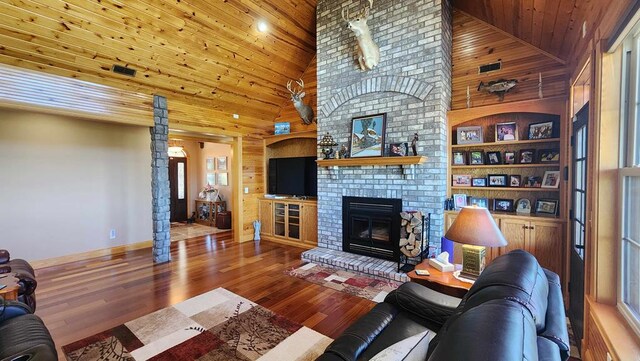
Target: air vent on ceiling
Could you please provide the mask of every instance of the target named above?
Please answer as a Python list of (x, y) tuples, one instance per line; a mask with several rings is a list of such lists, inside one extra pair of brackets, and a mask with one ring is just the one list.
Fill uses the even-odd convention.
[(112, 66), (112, 71), (115, 73), (133, 77), (136, 75), (136, 70), (122, 66), (113, 64), (115, 65)]
[(479, 74), (488, 73), (486, 72), (496, 71), (501, 69), (501, 62), (498, 62), (489, 64), (479, 66)]

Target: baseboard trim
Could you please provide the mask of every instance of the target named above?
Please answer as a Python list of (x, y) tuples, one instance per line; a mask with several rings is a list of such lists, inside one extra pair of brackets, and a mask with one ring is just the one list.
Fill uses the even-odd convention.
[(34, 269), (38, 269), (56, 266), (64, 264), (83, 260), (111, 255), (118, 255), (130, 251), (152, 247), (152, 240), (130, 244), (118, 246), (110, 248), (97, 250), (74, 254), (36, 261), (28, 261)]

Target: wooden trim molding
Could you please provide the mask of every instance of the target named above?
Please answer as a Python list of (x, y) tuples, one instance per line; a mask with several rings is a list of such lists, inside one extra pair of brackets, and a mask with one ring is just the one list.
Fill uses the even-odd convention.
[(304, 138), (317, 139), (317, 133), (314, 129), (313, 131), (299, 132), (287, 134), (268, 136), (264, 137), (264, 145), (269, 146), (276, 143), (290, 139), (297, 139)]
[(152, 244), (151, 240), (104, 249), (96, 250), (64, 256), (41, 260), (33, 261), (29, 262), (35, 270), (39, 269), (56, 266), (68, 263), (75, 262), (98, 257), (119, 255), (126, 252), (140, 249), (151, 248)]

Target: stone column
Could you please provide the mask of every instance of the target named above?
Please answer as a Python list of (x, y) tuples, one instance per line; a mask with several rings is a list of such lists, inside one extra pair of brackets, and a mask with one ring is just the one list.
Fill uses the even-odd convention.
[(152, 164), (152, 201), (153, 223), (153, 247), (152, 247), (154, 263), (162, 263), (171, 261), (170, 246), (170, 190), (168, 170), (169, 159), (168, 158), (168, 118), (167, 101), (165, 97), (154, 95), (154, 127), (150, 128), (151, 138)]

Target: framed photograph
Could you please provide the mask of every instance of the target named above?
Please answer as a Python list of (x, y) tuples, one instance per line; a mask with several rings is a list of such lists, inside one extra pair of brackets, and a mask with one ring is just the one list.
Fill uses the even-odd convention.
[(508, 185), (508, 176), (504, 174), (500, 175), (491, 174), (489, 175), (488, 176), (488, 181), (489, 187), (507, 187)]
[(542, 180), (541, 188), (558, 188), (560, 183), (560, 171), (546, 171)]
[(515, 164), (516, 162), (516, 152), (512, 151), (505, 151), (504, 154), (504, 164)]
[(560, 159), (559, 154), (559, 149), (545, 149), (539, 151), (539, 162), (542, 163), (558, 163)]
[(225, 156), (221, 156), (223, 157), (217, 157), (216, 159), (217, 163), (217, 167), (218, 171), (226, 171), (227, 169), (227, 157)]
[(275, 135), (288, 134), (290, 133), (290, 123), (288, 122), (278, 122), (280, 123), (275, 123), (274, 132)]
[(471, 175), (453, 175), (452, 186), (471, 186)]
[(489, 201), (488, 198), (478, 197), (469, 197), (469, 205), (481, 207), (486, 208), (488, 209), (489, 205)]
[(495, 133), (495, 142), (508, 141), (514, 141), (518, 140), (518, 126), (516, 122), (508, 122), (506, 123), (500, 123), (496, 124)]
[(516, 203), (516, 213), (529, 214), (531, 213), (531, 203), (529, 199), (525, 198), (520, 198)]
[(452, 158), (452, 165), (466, 165), (466, 161), (465, 152), (463, 151), (453, 151)]
[(494, 199), (493, 203), (493, 207), (494, 211), (509, 212), (513, 212), (514, 210), (514, 200), (510, 199)]
[(542, 183), (542, 178), (537, 176), (533, 176), (531, 177), (527, 177), (526, 181), (524, 183), (524, 187), (529, 188), (540, 188)]
[(533, 123), (529, 124), (528, 133), (528, 137), (530, 140), (541, 139), (548, 139), (553, 137), (553, 121), (546, 121), (548, 122)]
[(521, 187), (521, 176), (519, 175), (510, 175), (509, 178), (509, 186), (512, 187)]
[(486, 187), (487, 185), (487, 178), (472, 178), (472, 186), (475, 187)]
[(484, 163), (484, 152), (480, 150), (471, 150), (469, 153), (469, 164), (472, 165), (483, 165)]
[(223, 186), (228, 186), (228, 174), (226, 173), (217, 173), (217, 179), (218, 185)]
[(391, 143), (389, 147), (389, 156), (406, 156), (408, 153), (408, 143), (404, 142), (405, 143)]
[(493, 151), (491, 152), (487, 152), (487, 163), (493, 165), (498, 164), (502, 164), (502, 161), (501, 152), (497, 151)]
[(535, 159), (536, 151), (535, 149), (524, 149), (526, 150), (521, 150), (519, 155), (520, 163), (523, 164), (529, 164), (533, 163)]
[(215, 169), (215, 163), (214, 158), (207, 158), (206, 161), (206, 167), (207, 171), (214, 171)]
[(385, 142), (386, 118), (386, 113), (352, 118), (351, 135), (350, 158), (365, 157), (379, 157), (383, 156), (383, 150)]
[(464, 207), (467, 206), (467, 195), (465, 194), (453, 194), (454, 204), (455, 210), (459, 210)]
[(535, 213), (538, 214), (547, 214), (556, 216), (555, 215), (557, 214), (559, 201), (558, 200), (540, 199), (536, 201), (535, 209)]
[(206, 180), (207, 178), (207, 184), (212, 186), (215, 185), (216, 185), (216, 180), (215, 173), (207, 173)]
[(465, 127), (457, 127), (457, 144), (475, 144), (484, 142), (483, 131), (481, 126), (469, 126)]

